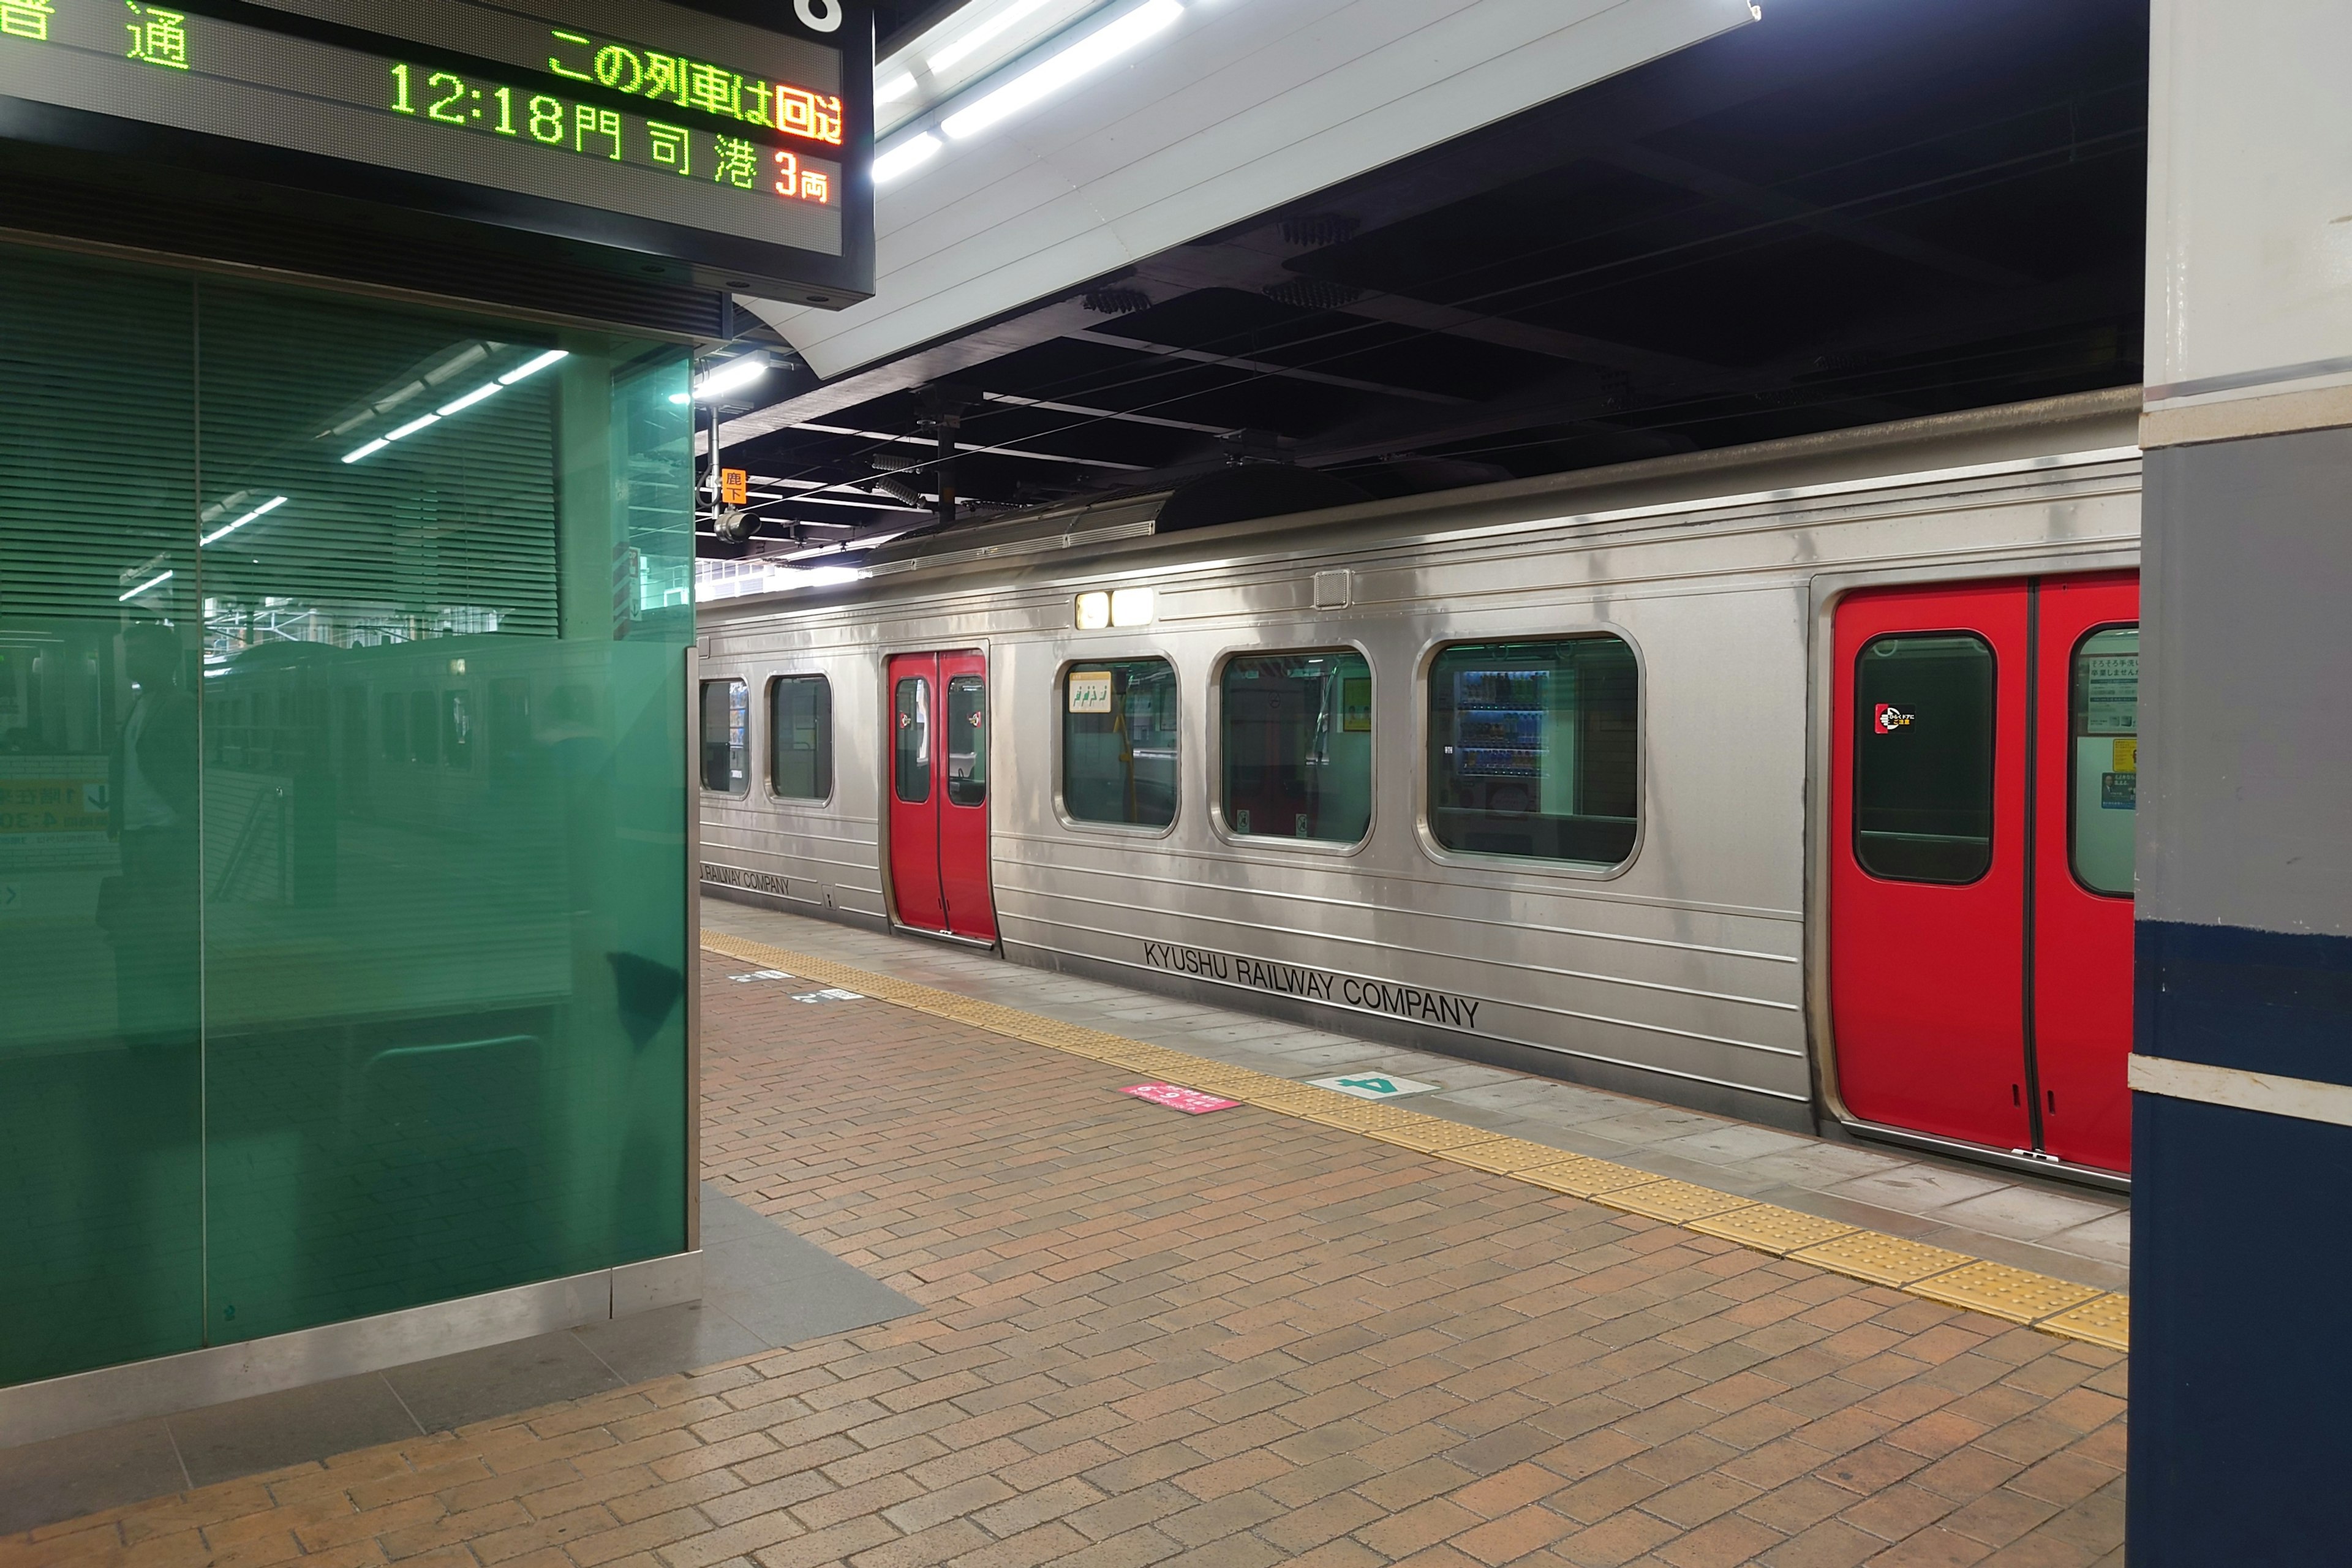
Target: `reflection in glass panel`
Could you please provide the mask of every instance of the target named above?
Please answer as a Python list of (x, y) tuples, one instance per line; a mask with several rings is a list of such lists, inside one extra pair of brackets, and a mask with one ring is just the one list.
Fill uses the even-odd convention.
[(705, 790), (726, 795), (742, 795), (747, 787), (748, 754), (748, 687), (740, 680), (711, 680), (701, 683), (701, 784)]
[(908, 804), (920, 804), (929, 799), (932, 764), (929, 733), (929, 680), (921, 679), (907, 679), (896, 682), (894, 697), (895, 759), (894, 776), (897, 799)]
[(790, 799), (822, 800), (832, 793), (832, 721), (829, 682), (822, 676), (782, 677), (771, 684), (771, 786), (777, 795)]
[(2080, 881), (2096, 892), (2129, 897), (2134, 890), (2139, 631), (2135, 626), (2103, 628), (2089, 635), (2076, 648), (2073, 667), (2070, 736), (2072, 784), (2070, 827), (2074, 868)]
[(1063, 790), (1065, 810), (1076, 820), (1160, 827), (1171, 824), (1175, 815), (1179, 753), (1177, 686), (1172, 666), (1160, 658), (1101, 660), (1071, 668), (1064, 679)]
[(1236, 834), (1352, 843), (1361, 840), (1369, 827), (1371, 805), (1371, 675), (1361, 654), (1341, 650), (1323, 653), (1235, 657), (1225, 665), (1221, 683), (1223, 811)]
[[(686, 651), (691, 607), (666, 601), (690, 558), (690, 463), (682, 351), (498, 324), (207, 283), (203, 286), (202, 439), (207, 534), (285, 498), (205, 545), (204, 700), (239, 722), (205, 729), (206, 1335), (217, 1343), (674, 1252), (683, 1244)], [(372, 715), (384, 731), (372, 740), (341, 730)]]
[(0, 1385), (194, 1348), (202, 1343), (199, 1023), (199, 820), (193, 291), (187, 279), (0, 250), (0, 1291), (11, 1307), (0, 1342)]
[(1854, 722), (1854, 853), (1864, 870), (1888, 879), (1951, 884), (1972, 882), (1989, 870), (1992, 856), (1995, 669), (1993, 651), (1982, 638), (1964, 632), (1886, 636), (1871, 641), (1857, 656)]
[(988, 736), (985, 684), (982, 677), (966, 675), (950, 678), (947, 683), (946, 747), (948, 798), (951, 804), (966, 806), (983, 805), (987, 797)]
[(1632, 648), (1615, 636), (1451, 647), (1438, 654), (1430, 673), (1430, 828), (1439, 843), (1452, 849), (1601, 866), (1619, 864), (1633, 853), (1638, 824), (1638, 676)]

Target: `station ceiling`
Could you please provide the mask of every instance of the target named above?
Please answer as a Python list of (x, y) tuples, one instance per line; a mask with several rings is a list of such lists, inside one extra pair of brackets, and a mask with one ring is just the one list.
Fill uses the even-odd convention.
[(1958, 7), (1896, 0), (1767, 0), (1764, 19), (1277, 211), (906, 356), (827, 383), (791, 367), (761, 384), (761, 407), (727, 409), (726, 464), (750, 468), (759, 531), (747, 547), (699, 540), (704, 554), (753, 553), (810, 563), (926, 522), (940, 408), (956, 416), (954, 488), (972, 514), (1175, 486), (1242, 462), (1283, 464), (1382, 498), (2139, 382), (2148, 70), (2146, 0), (1985, 0)]

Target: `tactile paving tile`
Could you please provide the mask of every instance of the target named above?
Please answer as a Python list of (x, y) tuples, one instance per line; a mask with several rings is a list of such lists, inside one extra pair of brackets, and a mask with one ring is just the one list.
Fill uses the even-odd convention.
[(1910, 1284), (1910, 1293), (2022, 1323), (2029, 1323), (2086, 1302), (2101, 1293), (2093, 1288), (1991, 1262), (1976, 1261)]
[(1690, 1221), (1691, 1228), (1778, 1256), (1856, 1232), (1855, 1226), (1771, 1205), (1759, 1204)]
[(1577, 1197), (1591, 1197), (1601, 1193), (1659, 1180), (1653, 1173), (1591, 1157), (1570, 1156), (1556, 1163), (1510, 1173), (1515, 1178)]
[(1490, 1173), (1507, 1174), (1574, 1158), (1569, 1152), (1518, 1138), (1497, 1137), (1486, 1142), (1465, 1145), (1448, 1152), (1448, 1158)]
[(2104, 1294), (2041, 1321), (2033, 1326), (2053, 1333), (2122, 1351), (2129, 1351), (2129, 1296), (2120, 1293)]
[(1790, 1256), (1849, 1276), (1888, 1286), (1902, 1287), (1974, 1261), (1967, 1256), (1912, 1240), (1865, 1231), (1858, 1232), (1794, 1251)]
[(1754, 1205), (1752, 1200), (1676, 1180), (1656, 1180), (1645, 1184), (1598, 1193), (1597, 1200), (1606, 1205), (1659, 1219), (1682, 1223)]
[(1336, 1096), (1331, 1091), (1286, 1079), (1274, 1079), (1270, 1077), (1263, 1086), (1252, 1089), (1244, 1097), (1254, 1103), (1269, 1108), (1297, 1111), (1302, 1114), (1325, 1107), (1344, 1097)]
[(1465, 1145), (1475, 1145), (1496, 1140), (1496, 1135), (1487, 1131), (1432, 1117), (1422, 1117), (1415, 1124), (1368, 1130), (1366, 1135), (1390, 1143), (1426, 1152), (1448, 1152)]
[(1309, 1119), (1323, 1124), (1367, 1132), (1385, 1129), (1409, 1127), (1432, 1119), (1392, 1106), (1367, 1102), (1347, 1096), (1334, 1095), (1332, 1103), (1307, 1113)]

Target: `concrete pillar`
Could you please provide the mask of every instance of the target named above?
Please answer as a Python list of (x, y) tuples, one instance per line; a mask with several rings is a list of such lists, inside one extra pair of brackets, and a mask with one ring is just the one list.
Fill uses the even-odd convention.
[(2352, 103), (2342, 73), (2352, 54), (2352, 7), (2338, 0), (2155, 0), (2152, 82), (2143, 690), (2135, 1089), (2134, 1304), (2128, 1554), (2136, 1568), (2344, 1563), (2352, 1554), (2341, 1497), (2352, 1459), (2352, 1346), (2344, 1310), (2352, 1272)]

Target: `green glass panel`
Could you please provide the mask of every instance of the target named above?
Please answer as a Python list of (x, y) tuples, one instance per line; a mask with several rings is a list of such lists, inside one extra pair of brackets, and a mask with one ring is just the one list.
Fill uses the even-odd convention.
[(1433, 659), (1429, 679), (1429, 825), (1436, 841), (1451, 849), (1605, 867), (1621, 863), (1632, 856), (1639, 829), (1639, 676), (1633, 649), (1613, 635), (1581, 637), (1454, 645)]
[(205, 752), (206, 1320), (213, 1342), (258, 1336), (674, 1252), (684, 1247), (686, 650), (691, 636), (691, 460), (684, 353), (654, 345), (206, 283), (201, 294)]
[(0, 1344), (0, 1385), (194, 1348), (201, 1342), (196, 709), (193, 292), (185, 279), (0, 251), (0, 1295), (9, 1305)]
[(1176, 810), (1179, 751), (1178, 691), (1173, 667), (1160, 658), (1105, 659), (1073, 667), (1063, 678), (1063, 808), (1074, 820), (1160, 827), (1172, 824)]
[(1221, 682), (1223, 813), (1234, 833), (1351, 844), (1361, 840), (1369, 829), (1371, 807), (1371, 676), (1367, 659), (1349, 649), (1236, 657), (1225, 664)]

